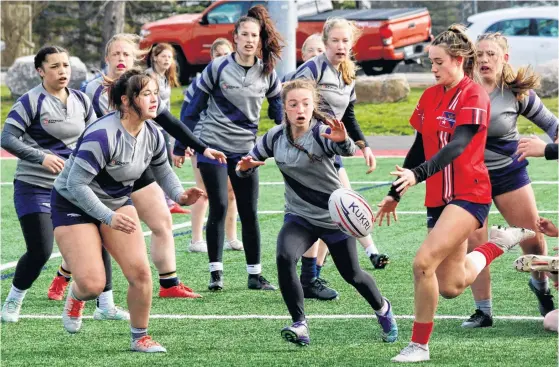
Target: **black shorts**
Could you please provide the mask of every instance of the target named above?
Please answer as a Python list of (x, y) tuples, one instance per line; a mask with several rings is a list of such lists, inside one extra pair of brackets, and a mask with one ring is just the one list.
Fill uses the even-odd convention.
[(151, 169), (152, 168), (148, 166), (148, 168), (144, 171), (139, 179), (135, 181), (133, 187), (132, 192), (135, 192), (151, 184), (156, 181), (153, 173)]

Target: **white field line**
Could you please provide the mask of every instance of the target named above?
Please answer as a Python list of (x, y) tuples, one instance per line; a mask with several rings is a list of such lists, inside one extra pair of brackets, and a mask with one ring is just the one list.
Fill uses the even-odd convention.
[[(354, 181), (349, 184), (356, 185), (388, 185), (393, 181)], [(285, 182), (281, 181), (264, 181), (259, 183), (260, 185), (267, 186), (283, 186)], [(559, 185), (559, 181), (534, 181), (530, 183), (533, 185)], [(182, 181), (181, 184), (186, 185), (194, 185), (197, 183), (193, 181)], [(0, 186), (13, 186), (13, 182), (0, 182)], [(420, 183), (425, 185), (425, 181)]]
[[(11, 262), (4, 264), (3, 263), (0, 267), (0, 271), (2, 271), (8, 269), (13, 268), (17, 265), (17, 261), (13, 261), (15, 262)], [(179, 223), (180, 224), (175, 224), (172, 226), (173, 230), (179, 229), (192, 226), (190, 220), (189, 222)], [(52, 253), (50, 259), (61, 257), (61, 256), (60, 252), (54, 252), (56, 253)], [(146, 231), (148, 232), (143, 232), (144, 237), (150, 236), (153, 233), (150, 231)]]
[[(250, 320), (254, 319), (277, 320), (288, 320), (292, 318), (287, 315), (184, 315), (162, 314), (150, 315), (150, 319), (179, 319), (202, 320)], [(377, 318), (373, 315), (367, 314), (351, 314), (347, 315), (305, 315), (309, 319), (333, 319), (337, 320), (348, 319), (372, 319)], [(542, 321), (543, 317), (509, 315), (505, 316), (493, 316), (494, 319), (512, 321)], [(61, 319), (61, 315), (20, 315), (19, 318), (34, 319)], [(462, 320), (468, 316), (463, 316), (453, 315), (436, 315), (434, 319), (441, 319)], [(415, 315), (395, 315), (395, 319), (414, 319)], [(83, 316), (84, 319), (92, 319), (92, 316)]]
[[(422, 210), (423, 211), (398, 211), (397, 214), (404, 215), (426, 215), (426, 211)], [(13, 268), (17, 265), (17, 261), (13, 261), (5, 264), (0, 265), (0, 271), (6, 270), (12, 268)], [(283, 214), (285, 211), (258, 211), (258, 214), (265, 215), (272, 215)], [(173, 230), (174, 230), (191, 226), (191, 222), (186, 222), (173, 225)], [(542, 210), (537, 213), (544, 214), (558, 214), (559, 211)], [(58, 258), (62, 255), (58, 252), (51, 254), (50, 259)], [(151, 231), (147, 231), (142, 233), (145, 237), (151, 235)], [(489, 214), (499, 214), (499, 211), (490, 211)], [(206, 217), (204, 221), (208, 220)]]

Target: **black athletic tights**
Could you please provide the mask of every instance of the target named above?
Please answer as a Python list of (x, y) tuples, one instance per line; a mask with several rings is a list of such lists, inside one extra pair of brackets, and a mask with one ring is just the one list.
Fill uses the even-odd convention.
[[(20, 258), (17, 264), (13, 284), (15, 287), (21, 290), (28, 290), (38, 277), (43, 267), (49, 259), (52, 253), (53, 247), (54, 237), (52, 221), (49, 213), (33, 213), (24, 216), (19, 219), (27, 249), (26, 253)], [(105, 267), (106, 279), (106, 285), (104, 291), (112, 290), (112, 274), (111, 259), (107, 251), (103, 248), (102, 256)]]
[(198, 166), (206, 188), (209, 204), (209, 214), (206, 226), (206, 239), (208, 246), (209, 262), (222, 262), (225, 222), (228, 205), (227, 177), (229, 176), (236, 199), (238, 211), (242, 226), (242, 239), (245, 253), (246, 263), (250, 265), (260, 264), (260, 232), (257, 214), (257, 203), (259, 191), (258, 171), (246, 178), (239, 178), (235, 173), (236, 161), (228, 160), (227, 168), (209, 163), (199, 162)]
[[(304, 307), (304, 297), (301, 283), (297, 274), (297, 262), (301, 257), (326, 230), (315, 226), (311, 229), (294, 222), (285, 222), (278, 236), (276, 257), (278, 273), (279, 285), (284, 301), (294, 322), (305, 320)], [(332, 257), (333, 261), (344, 280), (353, 286), (367, 301), (373, 309), (378, 310), (382, 307), (382, 296), (373, 278), (359, 267), (355, 238), (351, 237), (347, 239), (333, 243), (325, 240)]]

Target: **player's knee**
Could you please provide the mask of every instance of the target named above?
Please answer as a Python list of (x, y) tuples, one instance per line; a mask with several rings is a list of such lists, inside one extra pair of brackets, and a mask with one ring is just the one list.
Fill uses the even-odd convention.
[(105, 286), (105, 281), (104, 277), (96, 276), (91, 276), (87, 278), (82, 280), (78, 284), (81, 295), (84, 300), (90, 300), (95, 298), (101, 294)]
[(144, 265), (135, 266), (132, 272), (127, 275), (127, 279), (130, 285), (134, 287), (151, 287), (152, 280), (151, 276), (151, 272), (148, 264)]
[(422, 278), (431, 276), (434, 274), (435, 270), (434, 266), (433, 266), (431, 261), (429, 261), (428, 257), (422, 256), (416, 256), (413, 263), (413, 271), (415, 280), (418, 280)]
[(443, 286), (439, 285), (439, 293), (443, 298), (448, 299), (452, 299), (458, 297), (462, 292), (462, 290), (455, 286), (445, 285)]

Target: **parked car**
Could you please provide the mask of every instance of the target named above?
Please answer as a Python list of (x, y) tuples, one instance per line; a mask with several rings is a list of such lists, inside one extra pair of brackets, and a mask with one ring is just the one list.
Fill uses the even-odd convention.
[[(332, 10), (331, 1), (329, 9), (325, 11), (324, 2), (315, 8), (307, 3), (305, 7), (300, 9), (296, 39), (297, 56), (298, 62), (302, 62), (300, 50), (304, 41), (309, 35), (322, 31), (323, 25), (328, 17), (337, 16), (356, 21), (363, 30), (362, 36), (354, 47), (357, 62), (361, 65), (365, 73), (370, 75), (392, 72), (399, 62), (418, 62), (425, 53), (426, 46), (431, 37), (431, 19), (427, 8), (375, 9), (351, 10)], [(141, 47), (149, 47), (162, 42), (170, 43), (175, 47), (180, 74), (181, 83), (187, 84), (190, 77), (204, 68), (210, 61), (209, 51), (212, 43), (218, 36), (231, 40), (235, 22), (253, 6), (259, 4), (267, 5), (267, 1), (236, 1), (222, 0), (212, 3), (202, 14), (183, 14), (145, 24), (140, 33), (142, 37)]]
[(509, 63), (515, 67), (526, 65), (536, 66), (558, 58), (559, 46), (559, 7), (519, 7), (481, 13), (468, 17), (468, 35), (475, 40), (480, 35), (486, 32), (499, 32), (506, 36), (509, 44)]

